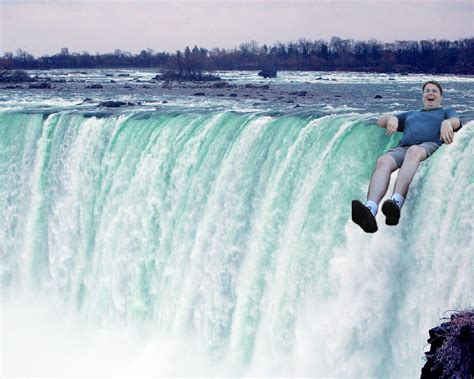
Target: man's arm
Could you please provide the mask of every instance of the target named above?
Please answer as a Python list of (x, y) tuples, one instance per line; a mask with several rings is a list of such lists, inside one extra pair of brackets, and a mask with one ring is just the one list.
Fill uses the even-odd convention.
[(459, 118), (457, 117), (453, 117), (448, 119), (448, 121), (450, 121), (454, 131), (456, 131), (461, 127), (461, 123)]
[(378, 122), (377, 123), (379, 127), (386, 128), (386, 134), (389, 135), (393, 134), (397, 131), (399, 123), (399, 122), (398, 118), (390, 114), (386, 114), (379, 118)]
[(457, 117), (452, 117), (450, 118), (445, 120), (441, 123), (441, 127), (440, 138), (443, 142), (447, 144), (451, 144), (453, 141), (454, 135), (454, 131), (457, 131), (461, 126), (460, 119)]

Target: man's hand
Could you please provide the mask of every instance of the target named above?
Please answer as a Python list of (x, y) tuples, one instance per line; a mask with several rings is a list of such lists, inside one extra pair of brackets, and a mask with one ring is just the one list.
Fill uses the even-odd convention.
[(445, 120), (441, 123), (441, 127), (440, 138), (443, 142), (447, 144), (451, 144), (453, 142), (454, 134), (453, 127), (450, 121), (449, 120)]
[(387, 122), (386, 127), (386, 135), (391, 135), (397, 132), (399, 122), (397, 117), (391, 115)]

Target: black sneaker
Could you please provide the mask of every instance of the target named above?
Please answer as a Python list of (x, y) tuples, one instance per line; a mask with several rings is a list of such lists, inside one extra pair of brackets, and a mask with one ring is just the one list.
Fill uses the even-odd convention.
[(396, 225), (398, 224), (400, 217), (400, 208), (397, 201), (391, 199), (385, 201), (382, 206), (382, 211), (383, 213), (386, 217), (386, 224), (391, 226)]
[(375, 217), (373, 215), (368, 207), (367, 207), (361, 202), (357, 200), (352, 200), (352, 218), (353, 222), (359, 225), (365, 232), (370, 233), (375, 233), (378, 229)]

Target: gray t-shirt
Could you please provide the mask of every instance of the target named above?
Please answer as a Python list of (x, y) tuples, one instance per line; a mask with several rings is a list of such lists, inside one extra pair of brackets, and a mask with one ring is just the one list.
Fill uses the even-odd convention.
[(413, 110), (396, 115), (399, 121), (398, 131), (403, 132), (403, 136), (399, 144), (401, 146), (418, 145), (425, 142), (434, 142), (440, 145), (444, 143), (440, 139), (440, 134), (441, 124), (443, 120), (458, 116), (456, 112), (451, 108), (446, 109), (441, 107), (441, 108), (426, 110)]

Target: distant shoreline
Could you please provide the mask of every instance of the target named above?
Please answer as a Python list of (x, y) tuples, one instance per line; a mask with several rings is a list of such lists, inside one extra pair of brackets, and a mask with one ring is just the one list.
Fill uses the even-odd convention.
[(387, 43), (374, 40), (363, 41), (333, 37), (329, 41), (300, 39), (296, 41), (259, 46), (255, 41), (240, 44), (239, 48), (232, 49), (195, 47), (186, 46), (183, 51), (179, 50), (174, 53), (164, 52), (156, 52), (151, 49), (144, 49), (138, 55), (117, 49), (112, 53), (106, 53), (70, 52), (67, 47), (62, 48), (58, 54), (36, 57), (19, 48), (15, 54), (9, 52), (0, 57), (0, 69), (21, 69), (25, 70), (44, 69), (124, 69), (135, 68), (167, 71), (172, 70), (189, 75), (205, 71), (259, 70), (298, 71), (319, 71), (324, 72), (341, 71), (374, 73), (474, 75), (474, 65), (471, 60), (474, 55), (474, 37), (462, 38), (454, 41), (438, 40), (398, 41)]
[[(328, 73), (344, 73), (369, 74), (404, 75), (402, 76), (415, 75), (422, 75), (445, 76), (452, 75), (460, 77), (474, 78), (474, 73), (470, 74), (445, 72), (447, 73), (435, 73), (428, 71), (406, 72), (381, 71), (347, 70), (331, 70), (309, 69), (282, 69), (277, 72), (305, 72)], [(158, 73), (165, 71), (161, 68), (139, 67), (98, 67), (94, 68), (88, 67), (72, 67), (70, 68), (38, 68), (26, 69), (24, 70), (30, 72), (45, 71), (68, 70), (95, 71), (100, 70), (102, 71), (107, 70), (140, 71)], [(211, 74), (221, 72), (256, 72), (261, 71), (258, 69), (218, 69), (214, 70), (205, 70), (204, 73)], [(11, 70), (17, 70), (16, 68)]]

